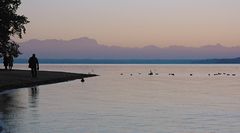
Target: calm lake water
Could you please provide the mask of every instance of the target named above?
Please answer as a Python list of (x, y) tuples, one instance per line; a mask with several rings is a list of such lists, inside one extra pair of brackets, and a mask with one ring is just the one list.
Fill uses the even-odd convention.
[[(50, 70), (71, 72), (84, 73), (95, 73), (102, 76), (90, 78), (83, 83), (79, 80), (55, 84), (37, 86), (30, 88), (24, 88), (0, 93), (0, 124), (3, 129), (0, 128), (0, 132), (19, 133), (120, 133), (240, 133), (240, 65), (65, 65), (55, 65), (41, 65), (41, 70)], [(26, 69), (27, 65), (16, 65), (15, 67), (21, 69)], [(151, 69), (155, 75), (149, 76), (148, 74)], [(214, 76), (215, 72), (223, 74)], [(169, 73), (174, 73), (176, 76), (170, 76)], [(236, 76), (231, 75), (236, 73)]]

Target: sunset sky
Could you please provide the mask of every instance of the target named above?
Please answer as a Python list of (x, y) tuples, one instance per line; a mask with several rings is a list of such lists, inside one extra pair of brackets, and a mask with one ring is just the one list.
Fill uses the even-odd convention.
[(112, 45), (134, 47), (141, 47), (147, 45), (156, 45), (162, 47), (173, 45), (178, 45), (198, 47), (198, 46), (221, 43), (222, 45), (229, 46), (233, 46), (240, 45), (240, 0), (22, 0), (22, 4), (20, 8), (19, 13), (28, 17), (31, 22), (27, 26), (27, 33), (22, 41), (33, 39), (60, 39), (67, 40), (82, 37), (87, 37), (95, 39), (100, 43), (108, 45)]

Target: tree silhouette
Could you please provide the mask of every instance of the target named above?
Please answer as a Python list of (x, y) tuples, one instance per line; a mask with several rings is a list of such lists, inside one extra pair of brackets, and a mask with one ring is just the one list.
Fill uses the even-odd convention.
[(19, 15), (17, 14), (17, 10), (21, 3), (21, 0), (0, 0), (0, 55), (1, 57), (6, 54), (9, 54), (15, 56), (13, 57), (17, 57), (20, 53), (18, 44), (12, 40), (11, 41), (11, 36), (17, 35), (20, 39), (22, 38), (22, 34), (26, 32), (25, 24), (30, 23), (24, 15)]

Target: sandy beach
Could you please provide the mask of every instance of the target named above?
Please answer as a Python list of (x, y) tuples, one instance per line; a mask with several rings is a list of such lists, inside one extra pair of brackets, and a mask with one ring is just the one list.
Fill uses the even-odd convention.
[(0, 91), (2, 91), (10, 89), (14, 89), (18, 88), (29, 87), (37, 85), (41, 85), (55, 83), (73, 80), (97, 76), (98, 75), (92, 74), (83, 74), (71, 73), (61, 72), (43, 71), (39, 71), (38, 76), (37, 78), (33, 78), (32, 79), (30, 70), (17, 70), (7, 71), (0, 69)]

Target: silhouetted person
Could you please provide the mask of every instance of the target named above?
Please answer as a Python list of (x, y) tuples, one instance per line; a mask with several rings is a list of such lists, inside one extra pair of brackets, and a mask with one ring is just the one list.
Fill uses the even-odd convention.
[(29, 68), (31, 68), (31, 71), (32, 77), (37, 77), (37, 70), (39, 70), (39, 64), (38, 60), (35, 55), (34, 53), (32, 56), (33, 57), (30, 57), (28, 61), (29, 65)]
[(9, 63), (9, 58), (7, 54), (4, 54), (3, 61), (3, 63), (4, 65), (6, 71)]
[(13, 62), (14, 60), (12, 55), (10, 55), (8, 59), (8, 62), (9, 70), (12, 70), (13, 64)]

